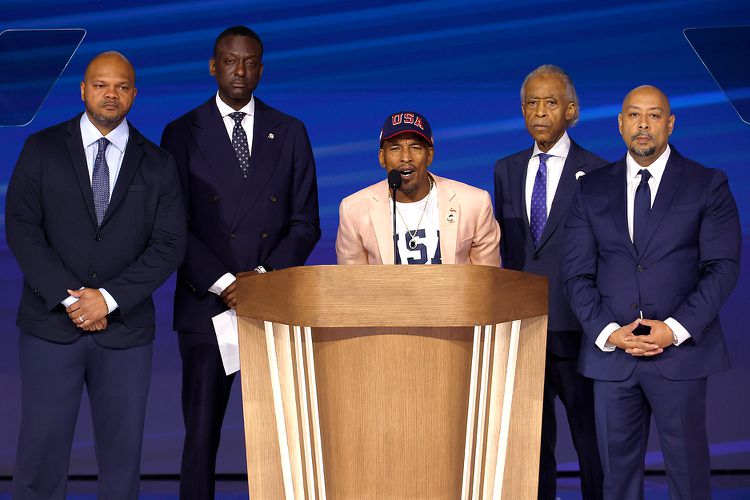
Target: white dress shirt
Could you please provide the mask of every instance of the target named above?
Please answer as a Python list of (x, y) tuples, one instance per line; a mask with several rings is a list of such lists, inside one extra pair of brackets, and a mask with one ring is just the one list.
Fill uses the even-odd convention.
[[(635, 192), (641, 180), (640, 170), (647, 168), (651, 176), (648, 181), (651, 197), (651, 208), (653, 206), (657, 193), (671, 150), (668, 144), (666, 149), (649, 167), (643, 167), (638, 164), (628, 151), (626, 158), (627, 220), (630, 239), (633, 242), (633, 227)], [(610, 335), (622, 325), (613, 322), (607, 325), (598, 336), (595, 343), (602, 351), (609, 352), (614, 350), (615, 346), (607, 341)], [(692, 336), (676, 319), (670, 317), (663, 321), (672, 329), (678, 340), (675, 345), (679, 345)]]
[[(546, 160), (547, 170), (546, 201), (547, 215), (548, 218), (556, 191), (561, 178), (564, 165), (569, 152), (571, 141), (566, 131), (562, 136), (546, 154), (552, 156)], [(535, 141), (532, 156), (528, 163), (525, 184), (525, 199), (527, 216), (527, 220), (531, 220), (531, 201), (534, 183), (540, 164), (539, 154), (542, 152)]]
[[(230, 140), (231, 142), (235, 123), (234, 119), (229, 116), (230, 114), (239, 111), (247, 114), (243, 118), (241, 125), (247, 135), (248, 145), (248, 152), (252, 158), (253, 129), (254, 127), (254, 96), (252, 96), (248, 104), (239, 110), (235, 110), (221, 100), (218, 91), (216, 97), (216, 105), (223, 119)], [(221, 295), (225, 289), (235, 281), (236, 277), (230, 273), (226, 273), (217, 280), (208, 290), (208, 291), (217, 295)]]
[[(105, 136), (92, 124), (86, 113), (83, 113), (80, 120), (80, 128), (90, 182), (92, 181), (94, 164), (98, 151), (98, 141), (104, 136), (110, 143), (105, 152), (106, 160), (109, 171), (109, 189), (110, 199), (120, 171), (129, 136), (129, 127), (125, 119), (119, 125)], [(118, 306), (116, 300), (103, 288), (98, 288), (104, 298), (108, 308), (108, 313), (112, 313)], [(67, 308), (80, 299), (69, 295), (61, 304)]]

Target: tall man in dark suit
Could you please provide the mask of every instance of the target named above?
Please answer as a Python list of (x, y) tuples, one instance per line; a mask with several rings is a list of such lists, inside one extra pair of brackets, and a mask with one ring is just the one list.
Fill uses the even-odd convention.
[(729, 361), (717, 313), (737, 282), (741, 235), (737, 208), (724, 174), (683, 157), (667, 143), (675, 122), (667, 97), (656, 87), (642, 85), (627, 94), (618, 118), (619, 130), (629, 150), (625, 158), (580, 180), (580, 189), (570, 213), (563, 262), (565, 292), (584, 329), (580, 368), (583, 374), (594, 379), (597, 434), (605, 477), (605, 498), (623, 500), (643, 498), (643, 470), (651, 413), (655, 418), (665, 462), (671, 499), (710, 499), (710, 463), (705, 417), (707, 375), (728, 369)]
[(593, 425), (594, 414), (592, 381), (577, 373), (578, 354), (581, 341), (581, 327), (563, 294), (560, 269), (565, 229), (565, 220), (576, 190), (579, 177), (605, 164), (604, 160), (583, 149), (569, 138), (566, 130), (578, 120), (579, 112), (577, 95), (571, 80), (563, 70), (553, 65), (543, 65), (531, 72), (522, 84), (521, 105), (528, 132), (534, 140), (534, 146), (498, 161), (495, 166), (495, 214), (502, 228), (501, 252), (504, 267), (547, 276), (549, 283), (549, 317), (540, 458), (539, 499), (556, 499), (556, 468), (555, 451), (557, 432), (554, 398), (559, 397), (565, 407), (573, 441), (579, 459), (583, 498), (588, 499), (601, 499), (602, 475)]
[(24, 275), (17, 323), (21, 331), (20, 356), (22, 391), (22, 419), (13, 480), (14, 499), (64, 499), (70, 454), (83, 384), (90, 398), (99, 472), (99, 498), (136, 499), (138, 495), (141, 447), (155, 327), (152, 293), (177, 267), (185, 254), (186, 226), (174, 159), (145, 138), (125, 120), (136, 94), (134, 68), (120, 53), (108, 52), (95, 57), (86, 69), (80, 92), (87, 111), (71, 120), (31, 135), (24, 145), (7, 190), (6, 237)]
[(320, 236), (315, 165), (307, 133), (302, 122), (268, 106), (252, 95), (262, 75), (263, 45), (257, 34), (243, 25), (227, 29), (218, 36), (208, 67), (218, 86), (218, 92), (202, 105), (167, 125), (162, 136), (162, 146), (173, 154), (177, 160), (189, 224), (187, 256), (179, 270), (175, 297), (174, 318), (183, 365), (182, 400), (186, 434), (182, 458), (180, 498), (213, 499), (215, 465), (222, 424), (234, 376), (225, 376), (211, 318), (236, 305), (235, 274), (244, 271), (264, 272), (304, 264)]

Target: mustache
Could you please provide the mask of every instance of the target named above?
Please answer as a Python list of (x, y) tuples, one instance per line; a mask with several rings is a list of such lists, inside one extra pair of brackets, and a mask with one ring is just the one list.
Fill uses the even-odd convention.
[(649, 139), (652, 140), (654, 139), (653, 135), (647, 132), (641, 132), (634, 134), (631, 136), (631, 140), (634, 140), (640, 137), (644, 137)]
[(111, 100), (105, 100), (107, 101), (102, 101), (99, 106), (102, 107), (112, 105), (120, 107), (119, 106), (119, 102)]

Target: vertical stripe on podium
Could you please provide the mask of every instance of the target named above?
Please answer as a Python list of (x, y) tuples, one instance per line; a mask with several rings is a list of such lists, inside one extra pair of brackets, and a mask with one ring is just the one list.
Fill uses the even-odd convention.
[(473, 342), (470, 375), (469, 400), (468, 406), (466, 435), (462, 485), (461, 492), (461, 500), (469, 500), (471, 489), (471, 469), (474, 446), (474, 438), (475, 428), (478, 372), (480, 367), (479, 353), (480, 349), (482, 327), (475, 325), (473, 333)]

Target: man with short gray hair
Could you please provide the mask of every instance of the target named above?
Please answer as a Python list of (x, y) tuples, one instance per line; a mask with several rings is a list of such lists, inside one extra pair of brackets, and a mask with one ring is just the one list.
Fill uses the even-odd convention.
[(521, 107), (527, 130), (534, 140), (532, 147), (498, 161), (495, 166), (495, 213), (503, 235), (500, 246), (503, 266), (510, 269), (545, 275), (549, 281), (548, 348), (546, 366), (540, 457), (539, 499), (552, 499), (556, 498), (556, 470), (555, 451), (557, 428), (554, 399), (558, 396), (565, 407), (580, 466), (583, 499), (599, 499), (602, 495), (602, 472), (595, 435), (592, 381), (577, 373), (578, 353), (581, 340), (581, 327), (563, 294), (560, 267), (567, 213), (576, 191), (579, 177), (605, 164), (604, 160), (578, 146), (567, 134), (567, 129), (578, 121), (579, 113), (578, 97), (570, 78), (559, 66), (543, 65), (531, 72), (525, 79), (521, 88)]

